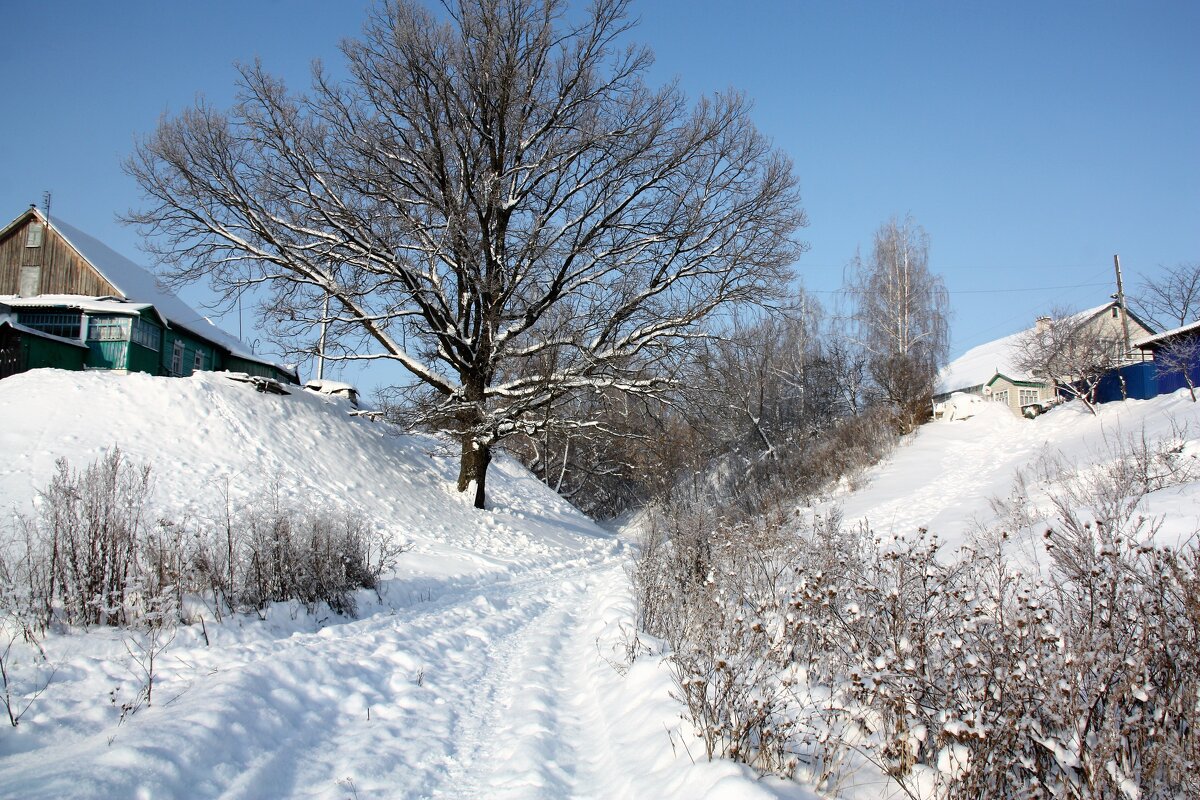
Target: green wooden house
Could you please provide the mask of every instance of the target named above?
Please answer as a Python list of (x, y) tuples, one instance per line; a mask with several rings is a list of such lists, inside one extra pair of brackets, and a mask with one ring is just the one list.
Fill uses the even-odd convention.
[(118, 370), (168, 376), (187, 376), (197, 371), (226, 370), (298, 385), (297, 371), (258, 355), (157, 284), (151, 274), (97, 240), (59, 220), (52, 222), (33, 206), (0, 231), (0, 377), (39, 367)]

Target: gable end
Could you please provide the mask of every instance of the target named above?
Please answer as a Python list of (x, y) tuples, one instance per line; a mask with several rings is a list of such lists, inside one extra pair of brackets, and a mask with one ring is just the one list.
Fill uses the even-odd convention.
[[(49, 294), (123, 297), (116, 287), (107, 280), (68, 242), (45, 219), (36, 209), (30, 209), (0, 232), (0, 295), (22, 295)], [(42, 229), (40, 238), (35, 234), (31, 236), (31, 229), (40, 225)], [(36, 241), (37, 246), (28, 246)]]

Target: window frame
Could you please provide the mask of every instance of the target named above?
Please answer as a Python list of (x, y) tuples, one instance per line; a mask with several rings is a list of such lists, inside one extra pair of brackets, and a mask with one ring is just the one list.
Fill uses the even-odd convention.
[(185, 346), (182, 340), (177, 338), (173, 343), (171, 365), (171, 373), (177, 376), (182, 375)]
[(120, 341), (129, 341), (132, 323), (129, 317), (111, 315), (93, 316), (88, 316), (87, 341), (99, 341), (103, 342)]
[(17, 324), (45, 333), (67, 339), (81, 339), (83, 328), (83, 312), (75, 311), (41, 310), (17, 311)]
[(163, 332), (161, 327), (139, 316), (134, 318), (130, 341), (155, 352), (160, 352), (162, 347), (162, 340)]

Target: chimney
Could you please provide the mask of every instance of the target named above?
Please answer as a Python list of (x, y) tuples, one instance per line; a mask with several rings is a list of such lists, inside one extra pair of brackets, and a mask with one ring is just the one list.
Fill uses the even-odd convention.
[(1049, 330), (1051, 321), (1051, 316), (1040, 316), (1036, 318), (1035, 325), (1035, 333), (1042, 334)]

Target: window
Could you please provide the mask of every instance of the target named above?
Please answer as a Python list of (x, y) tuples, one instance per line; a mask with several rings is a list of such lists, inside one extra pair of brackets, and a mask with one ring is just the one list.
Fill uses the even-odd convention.
[(80, 339), (82, 316), (80, 312), (18, 312), (18, 323), (27, 327), (46, 333), (66, 338)]
[(204, 368), (204, 351), (198, 347), (195, 352), (193, 371), (202, 371)]
[(178, 339), (174, 341), (173, 348), (171, 366), (171, 373), (174, 375), (181, 375), (183, 370), (184, 346), (183, 342)]
[(1038, 402), (1040, 398), (1038, 390), (1034, 389), (1019, 389), (1019, 404), (1023, 407)]
[(139, 317), (134, 320), (131, 341), (157, 352), (161, 349), (162, 329), (158, 326)]
[(36, 248), (42, 246), (44, 226), (40, 223), (33, 223), (27, 228), (26, 248)]
[(994, 392), (993, 396), (993, 400), (998, 403), (1009, 404), (1009, 394), (1008, 390), (1000, 391)]
[(88, 341), (128, 341), (130, 334), (130, 319), (126, 317), (90, 317), (88, 331)]
[(40, 294), (40, 265), (23, 265), (20, 269), (20, 273), (18, 291), (18, 295), (24, 297), (31, 297)]

